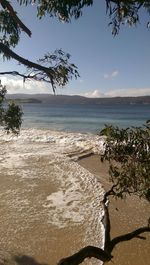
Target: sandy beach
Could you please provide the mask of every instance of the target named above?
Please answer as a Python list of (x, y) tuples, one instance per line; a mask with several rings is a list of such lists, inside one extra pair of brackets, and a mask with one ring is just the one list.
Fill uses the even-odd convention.
[[(101, 164), (99, 155), (93, 155), (76, 161), (76, 154), (84, 155), (99, 149), (102, 145), (98, 137), (76, 134), (68, 134), (52, 133), (40, 131), (29, 130), (23, 132), (20, 138), (15, 139), (5, 138), (1, 140), (0, 159), (0, 223), (0, 265), (33, 265), (56, 264), (60, 259), (73, 254), (83, 247), (89, 245), (103, 247), (104, 229), (102, 223), (103, 210), (101, 202), (103, 198), (104, 189), (106, 190), (110, 187), (110, 183), (108, 179), (108, 164)], [(110, 203), (110, 211), (112, 230), (112, 237), (129, 232), (137, 228), (146, 224), (150, 211), (150, 206), (145, 200), (139, 200), (135, 197), (129, 197), (126, 201), (114, 200), (112, 199)], [(114, 257), (113, 262), (117, 265), (142, 265), (149, 264), (150, 256), (150, 235), (146, 234), (147, 240), (133, 239), (132, 241), (118, 245), (113, 252)], [(88, 259), (82, 264), (91, 265), (99, 265), (101, 263), (95, 259)]]
[[(111, 232), (112, 238), (119, 235), (125, 234), (140, 227), (145, 226), (150, 215), (150, 203), (144, 200), (140, 199), (135, 196), (131, 196), (124, 200), (116, 199), (111, 199), (109, 207), (110, 211), (111, 225)], [(146, 240), (143, 240), (136, 238), (130, 241), (121, 243), (117, 245), (113, 252), (114, 257), (112, 262), (117, 265), (146, 265), (150, 264), (150, 234), (148, 233), (143, 234), (146, 238)], [(99, 156), (91, 156), (80, 160), (78, 163), (87, 169), (97, 177), (103, 185), (105, 190), (109, 189), (110, 185), (108, 171), (108, 165), (101, 163)], [(113, 264), (110, 262), (106, 264)]]
[[(59, 145), (51, 140), (49, 143), (39, 141), (35, 142), (28, 140), (23, 141), (23, 138), (6, 142), (6, 141), (0, 143), (0, 217), (0, 265), (28, 265), (57, 264), (59, 260), (74, 253), (80, 249), (87, 245), (103, 246), (104, 230), (101, 220), (103, 215), (103, 209), (101, 203), (103, 196), (103, 190), (100, 184), (94, 176), (90, 172), (68, 157), (64, 153), (68, 152), (68, 141), (66, 145), (61, 137)], [(96, 259), (91, 261), (86, 260), (84, 264), (91, 265), (97, 265), (101, 264)]]

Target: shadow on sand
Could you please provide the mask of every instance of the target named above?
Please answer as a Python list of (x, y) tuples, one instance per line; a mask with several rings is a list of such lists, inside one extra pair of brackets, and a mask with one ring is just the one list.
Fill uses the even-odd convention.
[(2, 255), (0, 255), (0, 265), (49, 265), (45, 263), (41, 263), (37, 261), (37, 260), (30, 256), (24, 255), (13, 255), (9, 253), (5, 253), (5, 257)]
[(37, 261), (32, 257), (25, 255), (21, 255), (19, 256), (14, 256), (13, 258), (16, 264), (17, 263), (19, 265), (47, 265), (49, 264), (41, 263), (40, 263)]

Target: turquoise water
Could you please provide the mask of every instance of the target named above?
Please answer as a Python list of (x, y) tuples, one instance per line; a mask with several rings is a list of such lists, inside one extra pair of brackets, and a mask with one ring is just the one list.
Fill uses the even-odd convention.
[(22, 106), (24, 114), (23, 119), (23, 128), (38, 128), (56, 130), (60, 131), (75, 132), (89, 132), (96, 133), (105, 126), (103, 124), (111, 124), (116, 125), (120, 127), (136, 126), (140, 126), (145, 123), (146, 120), (150, 119), (150, 105), (139, 104), (131, 105), (130, 104), (126, 105), (127, 104), (119, 105), (121, 104), (113, 105), (62, 105), (53, 105), (41, 103), (37, 104), (23, 104)]

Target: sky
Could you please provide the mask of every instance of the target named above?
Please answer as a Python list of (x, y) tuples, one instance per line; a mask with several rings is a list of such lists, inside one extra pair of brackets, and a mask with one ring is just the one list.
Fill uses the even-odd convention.
[[(21, 39), (18, 46), (14, 50), (20, 55), (27, 59), (35, 61), (43, 56), (46, 52), (52, 52), (56, 49), (61, 49), (71, 54), (71, 62), (77, 66), (80, 76), (77, 80), (71, 80), (68, 85), (63, 88), (57, 88), (56, 94), (76, 95), (80, 95), (88, 97), (103, 97), (126, 96), (133, 96), (150, 95), (150, 29), (147, 29), (146, 24), (148, 19), (146, 13), (141, 12), (141, 23), (136, 27), (129, 27), (126, 25), (122, 27), (119, 34), (115, 38), (111, 33), (111, 28), (107, 25), (110, 21), (106, 13), (105, 1), (95, 0), (94, 6), (83, 9), (83, 16), (77, 20), (72, 19), (71, 23), (61, 23), (55, 18), (46, 17), (41, 20), (37, 19), (34, 4), (27, 7), (20, 6), (14, 1), (11, 2), (17, 11), (19, 16), (26, 25), (32, 32), (32, 37), (30, 38), (24, 33), (21, 34)], [(3, 84), (7, 84), (8, 93), (52, 93), (51, 86), (46, 83), (29, 81), (24, 83), (22, 79), (9, 76), (0, 76)], [(13, 60), (4, 62), (0, 56), (0, 72), (16, 70), (25, 73), (25, 69)]]

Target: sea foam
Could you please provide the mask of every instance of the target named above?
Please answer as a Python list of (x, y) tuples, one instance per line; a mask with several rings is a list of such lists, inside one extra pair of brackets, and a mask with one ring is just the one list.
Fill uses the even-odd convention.
[(9, 142), (13, 141), (22, 142), (42, 143), (46, 143), (55, 144), (56, 148), (55, 150), (59, 152), (68, 154), (72, 152), (78, 152), (91, 150), (94, 154), (98, 154), (103, 153), (104, 149), (104, 142), (105, 138), (103, 136), (93, 135), (95, 134), (70, 133), (53, 131), (49, 130), (31, 129), (27, 129), (25, 130), (21, 130), (20, 134), (17, 136), (13, 134), (8, 134), (5, 132), (1, 130), (0, 133), (0, 141)]
[[(19, 249), (26, 252), (34, 255), (38, 248), (35, 243), (34, 237), (38, 239), (38, 243), (41, 247), (41, 254), (45, 251), (42, 242), (48, 237), (55, 237), (56, 245), (61, 243), (60, 235), (63, 233), (68, 234), (66, 245), (69, 241), (70, 251), (62, 253), (62, 257), (77, 251), (77, 249), (86, 245), (93, 245), (103, 247), (104, 235), (104, 229), (101, 221), (103, 214), (102, 201), (104, 191), (95, 176), (75, 162), (77, 157), (85, 152), (89, 151), (97, 154), (103, 152), (103, 147), (104, 139), (98, 135), (76, 133), (54, 132), (47, 130), (41, 130), (31, 129), (29, 130), (22, 130), (18, 137), (10, 134), (8, 135), (1, 131), (0, 136), (1, 151), (0, 149), (1, 161), (0, 175), (1, 177), (1, 201), (7, 211), (1, 213), (1, 219), (3, 230), (7, 229), (7, 234), (2, 233), (1, 228), (0, 231), (4, 247), (8, 249), (14, 247), (18, 248), (18, 238), (22, 237), (22, 243), (19, 243)], [(25, 236), (29, 231), (33, 236), (29, 243)], [(53, 252), (56, 251), (50, 243), (49, 249)], [(91, 264), (99, 264), (95, 259)], [(69, 236), (70, 230), (73, 238)], [(40, 228), (35, 230), (35, 225)], [(78, 246), (76, 245), (78, 241), (80, 242)]]

